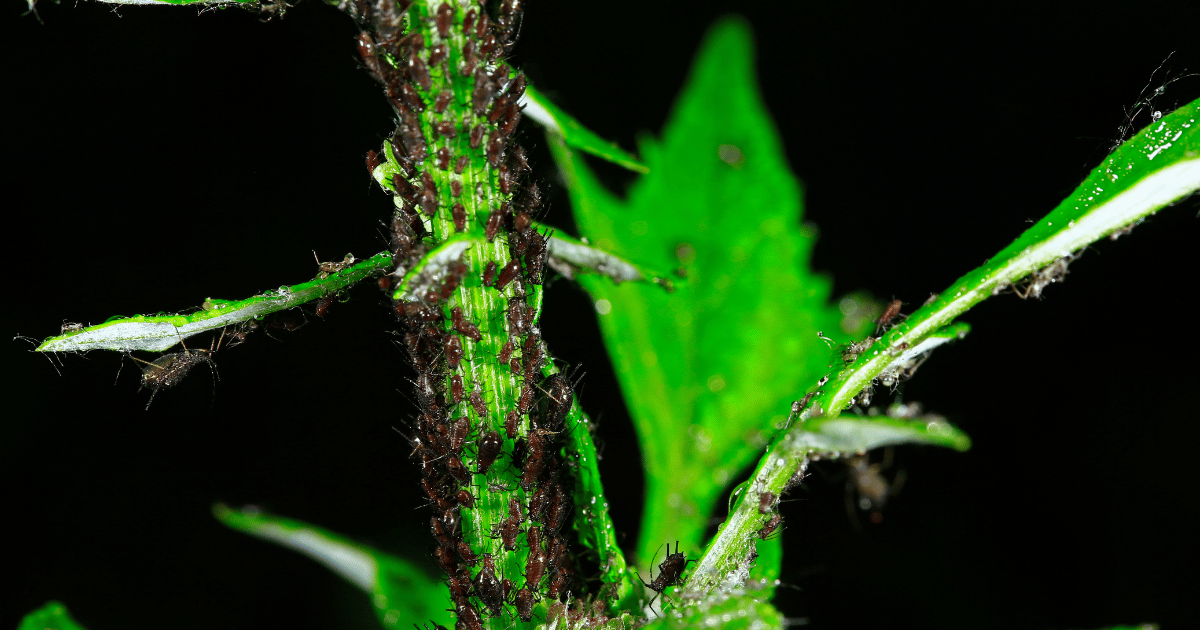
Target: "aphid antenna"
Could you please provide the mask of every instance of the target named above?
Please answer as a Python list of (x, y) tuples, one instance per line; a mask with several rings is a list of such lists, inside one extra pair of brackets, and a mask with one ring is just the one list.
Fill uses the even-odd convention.
[[(12, 340), (20, 340), (30, 342), (35, 348), (41, 343), (37, 340), (26, 336), (16, 335)], [(51, 354), (58, 354), (56, 353), (41, 353), (46, 355), (47, 359), (61, 378), (62, 375), (58, 367), (50, 357)], [(29, 350), (32, 352), (36, 350)]]

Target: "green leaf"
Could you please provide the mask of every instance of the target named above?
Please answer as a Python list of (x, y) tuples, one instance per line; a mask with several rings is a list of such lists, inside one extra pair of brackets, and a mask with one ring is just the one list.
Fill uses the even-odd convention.
[[(724, 630), (763, 630), (783, 628), (784, 620), (782, 613), (767, 601), (772, 591), (767, 589), (755, 590), (738, 589), (699, 600), (687, 600), (688, 605), (673, 609), (667, 608), (665, 614), (643, 627), (646, 630), (705, 630), (718, 627)], [(669, 596), (664, 592), (664, 599)]]
[(63, 603), (56, 601), (49, 601), (41, 608), (26, 615), (18, 626), (18, 630), (85, 630), (85, 628), (73, 619)]
[(254, 508), (233, 509), (218, 503), (214, 508), (215, 517), (229, 527), (297, 551), (323, 564), (348, 581), (371, 594), (376, 613), (386, 628), (406, 628), (412, 624), (431, 620), (450, 627), (454, 620), (449, 611), (453, 606), (447, 589), (441, 581), (430, 576), (414, 563), (392, 556), (325, 530), (296, 520), (266, 514)]
[(209, 298), (203, 302), (202, 309), (194, 313), (125, 317), (115, 317), (99, 325), (83, 327), (47, 339), (35, 350), (42, 352), (86, 352), (91, 350), (144, 351), (165, 351), (190, 336), (240, 323), (275, 312), (295, 307), (345, 289), (391, 265), (391, 252), (383, 252), (325, 277), (292, 286), (287, 286), (242, 300), (234, 301)]
[(1038, 297), (1046, 287), (1065, 278), (1069, 264), (1085, 246), (1106, 237), (1116, 238), (1134, 228), (1144, 218), (1200, 189), (1200, 99), (1167, 114), (1118, 147), (1058, 206), (982, 266), (969, 272), (881, 337), (875, 352), (859, 354), (855, 362), (843, 369), (814, 401), (814, 414), (837, 413), (853, 405), (858, 393), (914, 358), (953, 328), (953, 320), (980, 302), (1011, 289), (1022, 297)]
[(735, 18), (718, 23), (705, 40), (689, 79), (660, 140), (643, 138), (640, 151), (651, 171), (632, 186), (625, 202), (606, 191), (578, 154), (552, 135), (547, 138), (568, 184), (577, 223), (591, 245), (654, 269), (679, 270), (688, 280), (669, 294), (648, 285), (614, 284), (595, 277), (578, 277), (597, 304), (602, 332), (639, 434), (647, 475), (646, 507), (638, 557), (645, 567), (656, 547), (669, 538), (695, 550), (722, 490), (760, 452), (786, 417), (782, 412), (795, 395), (826, 372), (829, 350), (817, 332), (839, 341), (864, 332), (870, 321), (858, 314), (854, 330), (842, 330), (843, 315), (829, 304), (831, 280), (808, 272), (814, 231), (801, 225), (801, 189), (790, 170), (754, 78), (751, 37), (746, 23)]
[(620, 148), (615, 143), (606, 141), (582, 125), (575, 119), (553, 103), (543, 94), (531, 85), (527, 89), (520, 103), (524, 108), (522, 113), (544, 127), (547, 131), (562, 137), (568, 146), (584, 151), (633, 171), (641, 173), (647, 173), (649, 169), (634, 156)]
[(939, 415), (929, 414), (914, 417), (896, 416), (844, 416), (802, 420), (802, 402), (794, 403), (788, 421), (790, 429), (779, 436), (761, 459), (752, 477), (733, 491), (735, 505), (687, 578), (686, 595), (689, 599), (706, 597), (740, 588), (755, 574), (750, 564), (754, 556), (751, 551), (758, 540), (758, 533), (773, 515), (771, 510), (763, 512), (761, 497), (768, 493), (777, 498), (803, 479), (809, 460), (819, 458), (834, 458), (863, 453), (871, 449), (898, 444), (922, 444), (942, 446), (964, 451), (971, 447), (969, 438)]

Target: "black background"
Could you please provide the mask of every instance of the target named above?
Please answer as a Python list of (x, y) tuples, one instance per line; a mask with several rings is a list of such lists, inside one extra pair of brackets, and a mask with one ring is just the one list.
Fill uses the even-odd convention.
[[(896, 455), (909, 480), (879, 525), (857, 533), (843, 507), (843, 478), (831, 467), (784, 506), (786, 563), (779, 607), (818, 628), (1085, 628), (1153, 620), (1178, 629), (1200, 622), (1194, 605), (1196, 386), (1200, 373), (1193, 360), (1200, 225), (1194, 199), (1151, 219), (1128, 238), (1097, 244), (1041, 302), (998, 297), (968, 314), (972, 335), (934, 355), (903, 393), (958, 422), (976, 441), (969, 454), (907, 447)], [(389, 106), (356, 62), (353, 24), (334, 9), (308, 1), (268, 24), (243, 11), (43, 3), (40, 24), (10, 0), (3, 11), (6, 296), (1, 331), (40, 338), (56, 333), (61, 320), (97, 323), (113, 315), (191, 308), (208, 296), (236, 299), (313, 276), (312, 248), (326, 260), (383, 249), (376, 227), (390, 203), (368, 180), (361, 157), (392, 129)], [(377, 292), (363, 286), (328, 316), (274, 342), (264, 337), (217, 356), (221, 379), (215, 390), (204, 369), (142, 411), (148, 393), (136, 393), (137, 370), (109, 353), (62, 357), (61, 375), (19, 339), (7, 346), (0, 471), (6, 523), (2, 627), (51, 598), (61, 599), (91, 628), (374, 628), (366, 597), (307, 559), (224, 529), (207, 513), (212, 502), (256, 503), (413, 558), (431, 548), (404, 442), (392, 429), (409, 415), (403, 355), (389, 343), (391, 322)], [(760, 2), (744, 9), (757, 34), (761, 87), (806, 192), (806, 216), (822, 229), (813, 265), (835, 275), (837, 294), (861, 288), (915, 305), (1004, 246), (1069, 192), (1104, 155), (1125, 115), (1164, 58), (1173, 77), (1200, 68), (1193, 7), (1155, 2), (1153, 12), (1083, 2), (1008, 6), (841, 2), (779, 10)], [(530, 3), (514, 61), (557, 101), (600, 135), (633, 149), (637, 132), (660, 129), (705, 29), (729, 7), (710, 3)], [(543, 326), (554, 353), (588, 371), (582, 402), (601, 421), (606, 485), (630, 550), (639, 520), (641, 478), (634, 438), (585, 296), (564, 281), (552, 285)], [(1200, 97), (1200, 77), (1175, 83), (1157, 103), (1167, 109)], [(541, 181), (554, 187), (554, 175), (539, 132), (524, 126)], [(562, 190), (550, 196), (549, 223), (571, 227)], [(602, 168), (615, 187), (631, 179), (617, 168)]]

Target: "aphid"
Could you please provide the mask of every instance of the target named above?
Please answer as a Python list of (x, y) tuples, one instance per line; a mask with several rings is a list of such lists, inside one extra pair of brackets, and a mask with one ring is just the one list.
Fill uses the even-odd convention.
[(529, 519), (539, 522), (544, 522), (545, 513), (549, 505), (550, 499), (545, 486), (541, 486), (533, 495), (530, 500), (530, 506)]
[[(514, 143), (510, 150), (510, 155), (513, 163), (519, 171), (530, 172), (531, 168), (528, 162), (527, 156), (523, 147)], [(524, 75), (520, 75), (517, 80), (522, 87), (522, 92), (524, 89)]]
[(480, 52), (487, 57), (492, 58), (498, 54), (500, 50), (500, 46), (499, 41), (495, 34), (489, 32), (484, 37), (480, 47)]
[(477, 14), (476, 9), (472, 8), (466, 12), (463, 23), (463, 33), (469, 36), (472, 30)]
[[(858, 494), (857, 507), (864, 511), (870, 511), (870, 520), (876, 524), (882, 522), (882, 510), (889, 498), (898, 492), (904, 481), (903, 473), (896, 475), (896, 479), (890, 483), (882, 471), (891, 466), (891, 451), (889, 450), (883, 462), (874, 464), (870, 463), (867, 456), (857, 456), (849, 458), (846, 462), (849, 469), (849, 478), (846, 488), (846, 501), (848, 514), (854, 515), (852, 504), (852, 490)], [(857, 518), (853, 519), (857, 529)]]
[(435, 559), (440, 567), (448, 574), (454, 574), (455, 562), (451, 550), (444, 546), (440, 546), (434, 551)]
[(493, 167), (497, 167), (503, 158), (504, 152), (505, 137), (498, 134), (492, 134), (489, 140), (486, 151), (487, 158), (489, 162)]
[(463, 464), (460, 457), (456, 455), (452, 455), (447, 460), (447, 468), (453, 478), (464, 485), (470, 482), (471, 478), (471, 473)]
[(495, 279), (497, 266), (494, 261), (489, 261), (485, 266), (482, 276), (482, 282), (483, 286), (493, 286)]
[(544, 443), (542, 437), (543, 431), (532, 431), (528, 440), (529, 456), (526, 458), (522, 472), (521, 485), (526, 491), (530, 490), (540, 476), (545, 463)]
[(347, 254), (344, 258), (342, 262), (321, 262), (317, 256), (314, 249), (313, 253), (314, 258), (317, 262), (319, 269), (318, 278), (323, 279), (328, 278), (329, 276), (337, 273), (344, 269), (353, 265), (356, 259), (352, 254)]
[[(477, 67), (474, 72), (474, 84), (472, 96), (475, 114), (482, 117), (487, 111), (497, 91), (497, 87), (493, 79), (483, 67)], [(481, 17), (481, 24), (483, 20)]]
[(498, 167), (498, 180), (501, 192), (506, 195), (511, 192), (512, 185), (515, 178), (515, 174), (507, 161)]
[(414, 115), (405, 115), (401, 111), (400, 134), (400, 141), (404, 148), (404, 155), (408, 156), (409, 160), (419, 164), (425, 161), (425, 134), (421, 132), (421, 121)]
[(470, 431), (469, 419), (465, 416), (460, 416), (452, 421), (447, 432), (447, 436), (449, 443), (449, 451), (455, 454), (460, 454), (463, 446)]
[(485, 224), (485, 236), (488, 242), (493, 242), (501, 227), (504, 216), (500, 208), (495, 208), (490, 212)]
[(566, 494), (558, 483), (553, 486), (555, 490), (552, 495), (547, 510), (547, 515), (545, 523), (550, 532), (558, 532), (565, 523), (567, 514), (571, 511), (571, 504), (567, 499)]
[[(519, 74), (510, 85), (507, 93), (513, 103), (518, 102), (525, 92), (527, 82), (524, 74)], [(528, 170), (528, 164), (524, 167)]]
[(461, 402), (464, 393), (462, 377), (455, 373), (451, 378), (451, 391), (452, 399), (455, 404)]
[(531, 621), (533, 612), (534, 600), (532, 591), (527, 586), (516, 591), (514, 602), (518, 616), (523, 622)]
[(478, 327), (472, 322), (464, 318), (461, 308), (456, 306), (452, 309), (451, 314), (452, 322), (454, 327), (459, 333), (476, 342), (480, 341), (482, 337)]
[(522, 233), (530, 227), (532, 223), (532, 219), (528, 213), (523, 211), (518, 213), (514, 219), (514, 228), (518, 233)]
[(473, 604), (471, 604), (465, 597), (460, 601), (456, 601), (457, 613), (456, 630), (483, 630), (483, 626), (480, 614)]
[(486, 474), (488, 470), (499, 455), (504, 442), (497, 431), (491, 431), (480, 437), (478, 445), (477, 466), (476, 474)]
[(777, 498), (774, 493), (769, 491), (761, 494), (760, 497), (760, 504), (758, 510), (761, 514), (769, 514)]
[(487, 409), (482, 397), (482, 393), (477, 389), (469, 394), (468, 399), (476, 413), (481, 419), (487, 416)]
[(473, 508), (475, 505), (475, 497), (468, 489), (460, 489), (457, 493), (455, 499), (462, 506), (469, 508)]
[(515, 103), (510, 103), (505, 109), (503, 113), (503, 119), (499, 128), (499, 133), (506, 138), (512, 135), (522, 118), (522, 108)]
[(515, 410), (513, 411), (509, 411), (506, 417), (504, 427), (507, 435), (509, 439), (513, 439), (517, 437), (519, 420), (519, 416)]
[(451, 153), (449, 148), (445, 147), (441, 147), (436, 153), (435, 162), (436, 167), (441, 170), (448, 170), (451, 159)]
[(431, 50), (428, 62), (430, 66), (436, 66), (445, 61), (448, 56), (448, 48), (444, 43), (435, 45)]
[(547, 596), (553, 599), (557, 599), (561, 593), (565, 590), (569, 582), (573, 575), (571, 571), (563, 570), (554, 574), (547, 588)]
[(570, 410), (574, 397), (571, 381), (564, 375), (560, 373), (548, 377), (543, 383), (542, 389), (547, 395), (545, 401), (542, 417), (547, 423), (545, 428), (556, 432), (561, 429)]
[[(226, 335), (232, 340), (224, 346), (228, 348), (234, 347), (245, 342), (247, 335), (261, 328), (255, 319), (249, 319), (239, 325), (239, 327)], [(82, 330), (83, 324), (63, 324), (63, 331), (74, 330)], [(68, 328), (69, 325), (76, 328)]]
[(443, 2), (438, 7), (436, 11), (436, 27), (440, 36), (446, 39), (449, 35), (451, 26), (452, 26), (455, 13), (454, 9), (450, 4)]
[(527, 249), (524, 255), (528, 282), (537, 285), (542, 284), (546, 252), (546, 239), (535, 231), (531, 231)]
[(464, 232), (467, 228), (467, 220), (465, 208), (461, 203), (455, 202), (452, 207), (452, 215), (456, 232)]
[(316, 305), (316, 315), (319, 317), (324, 318), (332, 304), (336, 299), (336, 294), (331, 293), (317, 300)]
[(433, 384), (433, 379), (426, 373), (422, 373), (417, 376), (415, 384), (418, 401), (423, 409), (437, 415), (435, 412), (440, 411), (440, 406), (438, 400), (438, 393)]
[[(453, 94), (451, 90), (446, 90), (436, 95), (434, 103), (434, 111), (439, 114), (444, 112), (453, 98)], [(449, 137), (455, 137), (453, 136), (448, 136)]]
[(531, 211), (541, 206), (542, 196), (540, 189), (535, 182), (530, 184), (526, 189), (525, 208)]
[(399, 174), (395, 174), (392, 179), (393, 187), (398, 195), (410, 203), (415, 203), (417, 198), (418, 192), (417, 188), (410, 182)]
[(877, 320), (877, 324), (876, 335), (883, 328), (887, 327), (899, 314), (903, 303), (897, 299), (891, 301), (886, 307), (883, 312)]
[(758, 537), (764, 540), (774, 533), (782, 521), (782, 517), (779, 513), (775, 513), (758, 532)]
[(475, 34), (476, 38), (483, 38), (490, 28), (489, 17), (486, 12), (481, 12), (481, 13), (475, 26)]
[[(495, 289), (502, 290), (516, 276), (520, 269), (520, 259), (513, 258), (501, 269), (496, 279)], [(510, 305), (510, 322), (512, 310)]]
[(530, 528), (531, 539), (529, 556), (527, 562), (525, 575), (527, 588), (537, 589), (542, 578), (545, 574), (545, 570), (548, 559), (545, 551), (533, 543), (532, 533), (538, 530), (535, 528)]
[(436, 215), (438, 207), (438, 194), (436, 186), (430, 173), (426, 172), (421, 172), (422, 187), (420, 194), (420, 204), (423, 210), (428, 216), (433, 217)]
[[(643, 581), (643, 585), (659, 594), (653, 599), (655, 599), (668, 587), (679, 584), (682, 573), (688, 563), (685, 554), (679, 553), (677, 540), (676, 547), (676, 553), (670, 554), (659, 566), (660, 575), (648, 584)], [(668, 542), (668, 553), (670, 548)], [(654, 604), (652, 599), (650, 605)]]
[[(159, 389), (167, 389), (176, 386), (186, 377), (190, 370), (201, 363), (208, 364), (213, 373), (215, 378), (219, 379), (215, 364), (210, 355), (221, 348), (219, 340), (215, 349), (190, 351), (180, 338), (180, 345), (184, 348), (183, 352), (166, 353), (153, 361), (149, 362), (129, 356), (147, 365), (142, 372), (141, 384), (138, 391), (148, 388), (152, 390), (151, 396), (146, 407), (147, 411)], [(225, 334), (223, 330), (221, 340)]]
[(373, 176), (374, 170), (378, 167), (380, 160), (378, 154), (373, 150), (369, 150), (366, 156), (365, 162), (369, 175)]
[(498, 526), (498, 532), (502, 540), (505, 550), (512, 551), (516, 549), (516, 541), (517, 537), (520, 532), (519, 526), (523, 520), (519, 500), (514, 497), (510, 499), (509, 506), (509, 516), (504, 519)]
[(478, 64), (478, 59), (476, 55), (476, 47), (474, 41), (468, 41), (463, 45), (462, 56), (463, 64), (459, 70), (461, 76), (471, 76), (476, 72)]
[(374, 51), (374, 42), (368, 33), (360, 32), (358, 39), (358, 48), (359, 54), (371, 75), (377, 80), (382, 81), (383, 77), (378, 59)]
[[(455, 169), (455, 173), (461, 175), (469, 163), (469, 157), (465, 155), (461, 155), (456, 162)], [(459, 191), (461, 195), (461, 183)]]
[[(522, 366), (519, 358), (515, 357), (509, 362), (510, 372), (515, 375), (522, 373)], [(526, 407), (526, 411), (528, 410)]]
[(499, 614), (503, 601), (503, 592), (500, 580), (496, 577), (495, 566), (491, 554), (486, 553), (482, 555), (482, 568), (475, 580), (475, 593), (493, 615)]
[(479, 124), (470, 130), (469, 145), (471, 149), (477, 149), (481, 145), (485, 129), (483, 125)]
[(406, 66), (409, 77), (425, 91), (429, 91), (432, 86), (431, 77), (427, 66), (423, 60), (414, 52), (409, 54)]
[[(509, 300), (507, 312), (507, 320), (511, 335), (522, 335), (527, 332), (531, 324), (532, 309), (528, 308), (518, 299)], [(498, 288), (502, 285), (499, 278), (497, 282)], [(511, 262), (506, 268), (512, 267)]]
[(422, 98), (410, 84), (406, 83), (401, 83), (399, 88), (400, 92), (400, 96), (405, 104), (411, 109), (417, 112), (423, 112), (426, 107)]

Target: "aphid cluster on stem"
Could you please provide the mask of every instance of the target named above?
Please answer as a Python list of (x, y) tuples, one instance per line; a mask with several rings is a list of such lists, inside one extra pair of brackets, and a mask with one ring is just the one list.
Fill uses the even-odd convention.
[[(519, 0), (501, 0), (494, 20), (481, 5), (466, 1), (347, 0), (343, 7), (360, 22), (359, 51), (367, 71), (382, 84), (398, 121), (382, 152), (368, 154), (367, 167), (396, 196), (390, 234), (395, 270), (380, 286), (390, 297), (402, 330), (398, 334), (414, 368), (418, 411), (409, 440), (422, 477), (420, 484), (433, 509), (434, 558), (445, 572), (460, 628), (474, 630), (494, 616), (530, 621), (539, 601), (579, 592), (575, 558), (569, 550), (567, 525), (574, 501), (559, 452), (566, 432), (565, 419), (574, 398), (574, 384), (562, 376), (543, 377), (546, 356), (537, 323), (548, 238), (533, 223), (543, 198), (538, 186), (522, 182), (531, 173), (525, 151), (514, 141), (527, 80), (503, 60), (516, 40), (523, 10)], [(441, 242), (463, 232), (490, 246), (473, 245), (458, 261), (437, 264), (432, 282), (423, 284), (419, 296), (400, 290), (407, 276)], [(508, 510), (496, 516), (479, 512), (499, 497)]]

